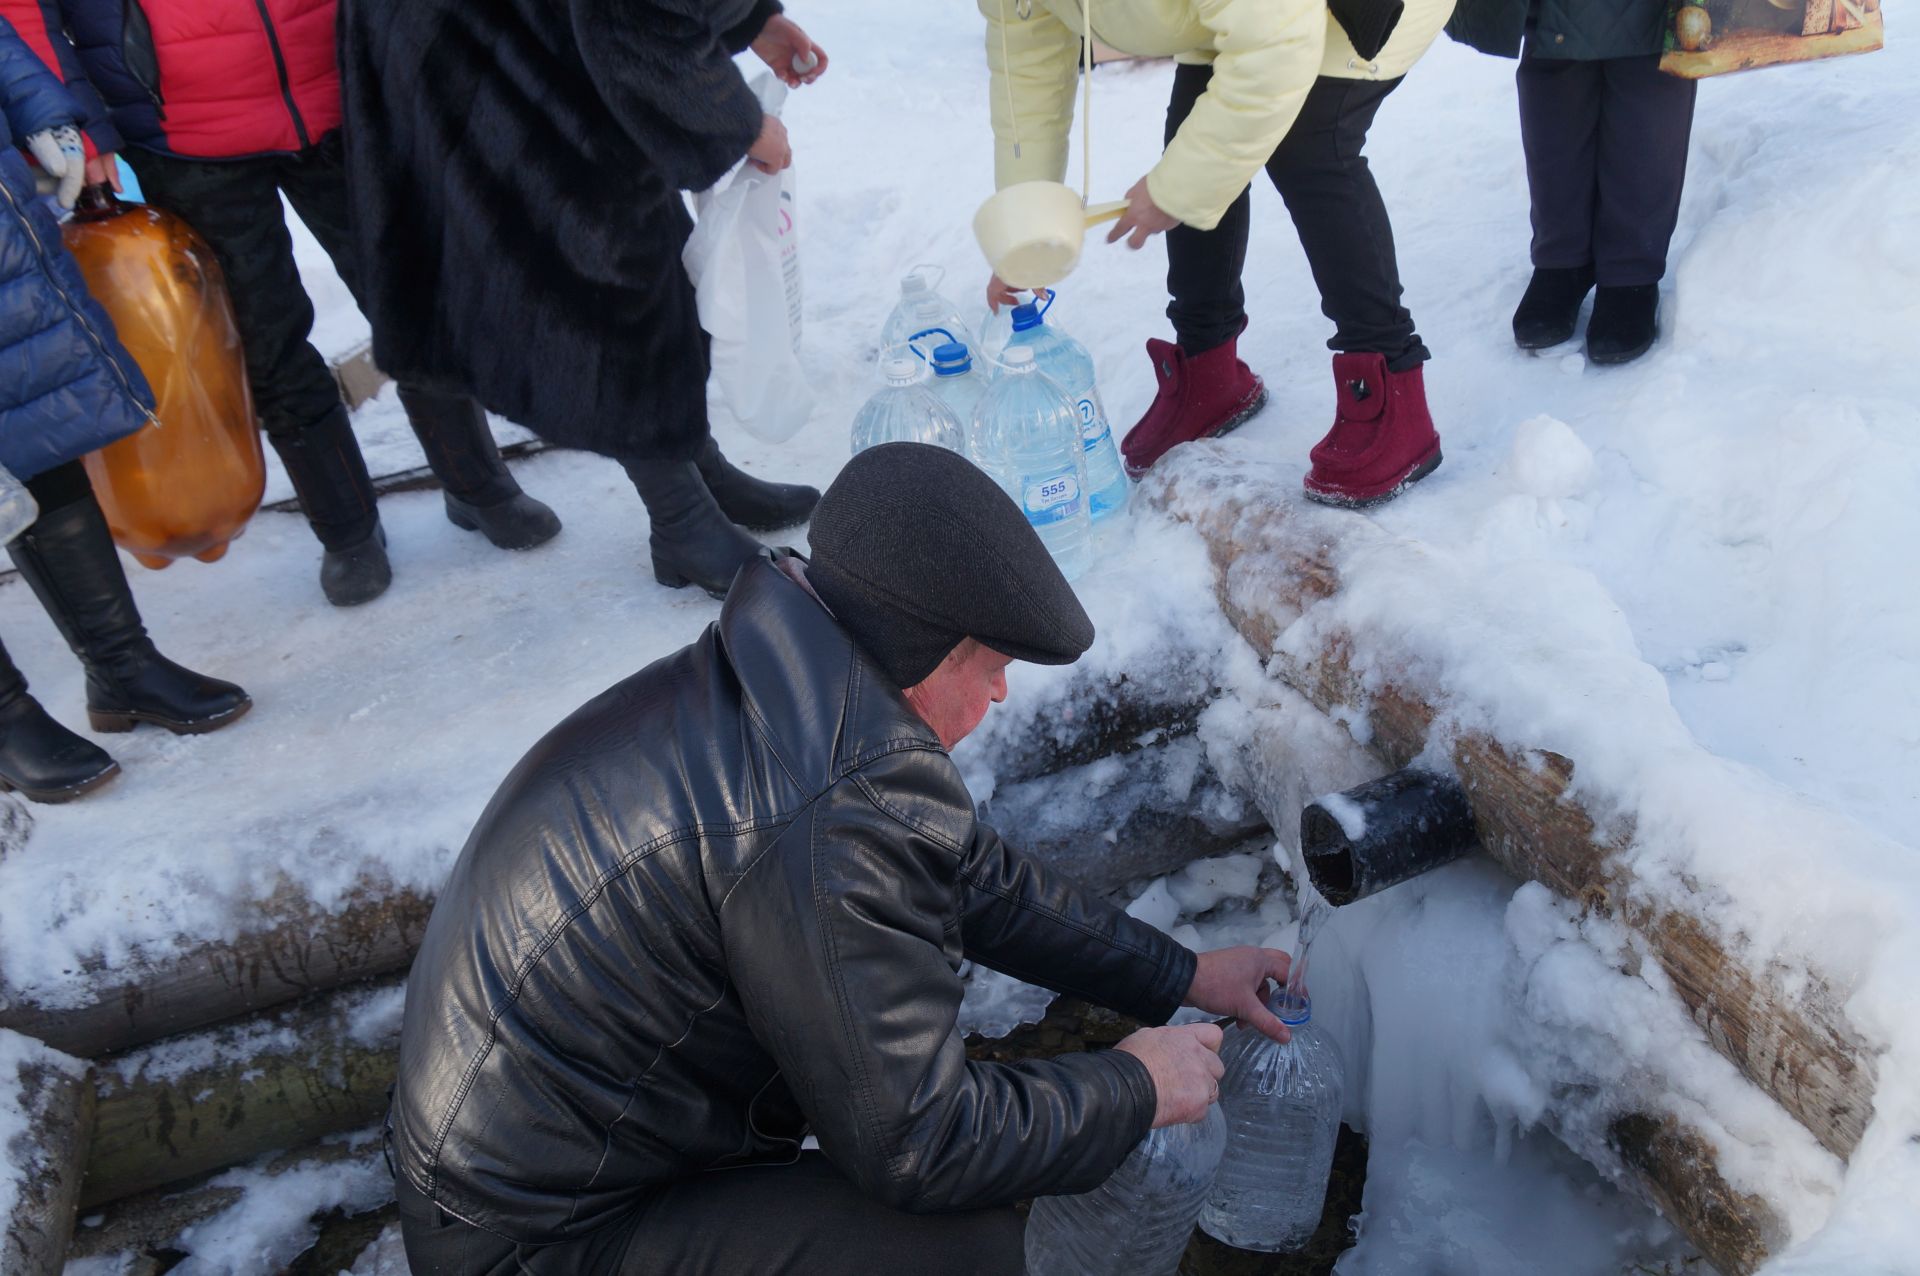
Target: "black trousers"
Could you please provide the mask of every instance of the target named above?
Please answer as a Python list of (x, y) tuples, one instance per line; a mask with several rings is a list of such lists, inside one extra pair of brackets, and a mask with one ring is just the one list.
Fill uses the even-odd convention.
[(855, 1273), (903, 1273), (907, 1276), (1023, 1276), (1025, 1224), (1011, 1208), (949, 1214), (914, 1215), (893, 1210), (868, 1198), (817, 1153), (804, 1153), (794, 1165), (723, 1170), (679, 1181), (650, 1195), (633, 1213), (580, 1240), (545, 1247), (524, 1247), (445, 1215), (401, 1178), (398, 1188), (403, 1240), (413, 1276), (517, 1276), (520, 1272), (574, 1276), (848, 1276)]
[(1516, 74), (1522, 137), (1531, 198), (1533, 265), (1538, 268), (1574, 268), (1591, 265), (1602, 287), (1654, 284), (1663, 278), (1682, 193), (1697, 83), (1658, 71), (1658, 55), (1585, 61), (1539, 57), (1529, 36)]
[[(1405, 371), (1430, 357), (1401, 301), (1402, 290), (1388, 214), (1362, 151), (1378, 107), (1400, 82), (1319, 77), (1311, 89), (1294, 124), (1267, 163), (1266, 172), (1287, 205), (1321, 297), (1323, 311), (1336, 327), (1330, 350), (1385, 354), (1393, 371)], [(1242, 282), (1250, 227), (1250, 191), (1243, 191), (1212, 231), (1180, 226), (1167, 233), (1169, 315), (1179, 344), (1189, 354), (1199, 354), (1236, 336), (1247, 320)], [(1164, 136), (1170, 141), (1211, 79), (1211, 68), (1203, 65), (1177, 66)]]

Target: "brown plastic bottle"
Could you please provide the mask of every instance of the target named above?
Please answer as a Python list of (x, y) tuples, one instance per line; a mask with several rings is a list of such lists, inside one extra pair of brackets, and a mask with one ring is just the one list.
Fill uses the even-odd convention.
[(87, 187), (62, 233), (94, 297), (111, 316), (121, 341), (145, 373), (157, 397), (156, 423), (83, 458), (116, 543), (148, 568), (164, 568), (183, 556), (211, 562), (223, 556), (259, 507), (264, 488), (264, 462), (239, 336), (220, 268), (211, 250), (183, 220), (158, 208), (120, 202), (105, 184)]

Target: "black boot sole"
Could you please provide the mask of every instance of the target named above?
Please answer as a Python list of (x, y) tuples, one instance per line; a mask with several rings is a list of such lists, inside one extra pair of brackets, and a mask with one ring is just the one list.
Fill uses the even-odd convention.
[(535, 548), (553, 539), (563, 529), (556, 516), (550, 528), (539, 529), (529, 536), (517, 537), (502, 537), (469, 510), (473, 508), (462, 503), (456, 504), (452, 498), (445, 501), (445, 512), (450, 523), (461, 530), (481, 532), (495, 548), (517, 552)]
[[(696, 583), (689, 577), (675, 569), (664, 564), (658, 556), (654, 555), (652, 559), (653, 574), (658, 584), (670, 589), (680, 589)], [(724, 601), (727, 592), (723, 590), (716, 590), (710, 586), (701, 585), (702, 590), (710, 597), (718, 601)]]
[(29, 800), (42, 804), (55, 805), (67, 803), (103, 786), (119, 776), (122, 770), (117, 762), (112, 762), (107, 768), (96, 775), (74, 785), (58, 789), (37, 789), (18, 784), (0, 775), (0, 792), (17, 792)]
[(199, 735), (219, 730), (246, 715), (253, 705), (249, 698), (228, 711), (208, 718), (188, 721), (172, 719), (151, 712), (135, 710), (123, 711), (88, 709), (89, 724), (94, 731), (105, 734), (128, 733), (141, 723), (162, 727), (177, 735)]

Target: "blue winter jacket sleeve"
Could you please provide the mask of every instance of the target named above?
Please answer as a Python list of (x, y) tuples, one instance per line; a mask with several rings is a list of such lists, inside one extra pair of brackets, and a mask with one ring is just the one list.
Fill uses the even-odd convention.
[(43, 62), (6, 19), (0, 17), (0, 103), (15, 142), (21, 143), (32, 134), (62, 125), (77, 124), (84, 118), (81, 108), (62, 82)]

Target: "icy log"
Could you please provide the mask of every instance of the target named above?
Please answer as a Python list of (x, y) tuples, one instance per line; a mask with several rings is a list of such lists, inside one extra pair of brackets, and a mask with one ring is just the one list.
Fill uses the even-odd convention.
[(1196, 860), (1226, 853), (1268, 829), (1262, 813), (1225, 787), (1208, 760), (1199, 739), (1185, 735), (1147, 747), (1124, 758), (1112, 757), (997, 790), (985, 817), (1011, 846), (1105, 894), (1120, 895), (1135, 883), (1172, 872)]
[(1698, 1135), (1670, 1119), (1631, 1115), (1616, 1119), (1608, 1133), (1610, 1146), (1636, 1175), (1667, 1219), (1676, 1221), (1722, 1276), (1750, 1276), (1789, 1238), (1785, 1223), (1765, 1200), (1733, 1189), (1720, 1174), (1713, 1149)]
[(81, 1197), (85, 1207), (151, 1190), (281, 1149), (374, 1124), (382, 1117), (396, 1069), (403, 982), (397, 981), (322, 996), (187, 1037), (172, 1039), (99, 1064), (97, 1113)]
[(427, 895), (367, 884), (337, 912), (326, 912), (290, 891), (263, 903), (257, 912), (262, 924), (232, 939), (198, 944), (165, 961), (136, 961), (95, 972), (96, 1001), (74, 1008), (43, 1007), (27, 993), (0, 986), (0, 1026), (34, 1037), (68, 1053), (89, 1058), (117, 1052), (341, 986), (404, 971), (420, 941), (433, 903)]
[[(1452, 742), (1452, 762), (1472, 801), (1481, 845), (1509, 870), (1603, 913), (1617, 916), (1640, 934), (1713, 1045), (1841, 1159), (1852, 1154), (1872, 1110), (1873, 1062), (1825, 981), (1750, 964), (1697, 917), (1639, 902), (1618, 853), (1632, 841), (1631, 827), (1601, 829), (1570, 793), (1576, 762), (1549, 752), (1512, 750), (1484, 734), (1465, 733)], [(1195, 526), (1208, 545), (1222, 607), (1258, 652), (1272, 653), (1280, 633), (1307, 608), (1338, 590), (1329, 536), (1377, 534), (1370, 523), (1300, 508), (1298, 500), (1244, 477), (1246, 468), (1191, 449), (1181, 464), (1160, 468), (1146, 490), (1154, 506)], [(1365, 712), (1368, 746), (1393, 768), (1406, 766), (1422, 752), (1435, 713), (1418, 684), (1370, 685), (1350, 666), (1346, 644), (1337, 638), (1307, 660), (1273, 655), (1268, 668), (1327, 713)]]
[(19, 1102), (30, 1123), (27, 1131), (8, 1144), (0, 1171), (16, 1173), (18, 1194), (0, 1241), (0, 1271), (12, 1276), (55, 1276), (63, 1270), (76, 1214), (94, 1109), (92, 1085), (83, 1066), (72, 1060), (28, 1057), (5, 1083), (18, 1086)]

